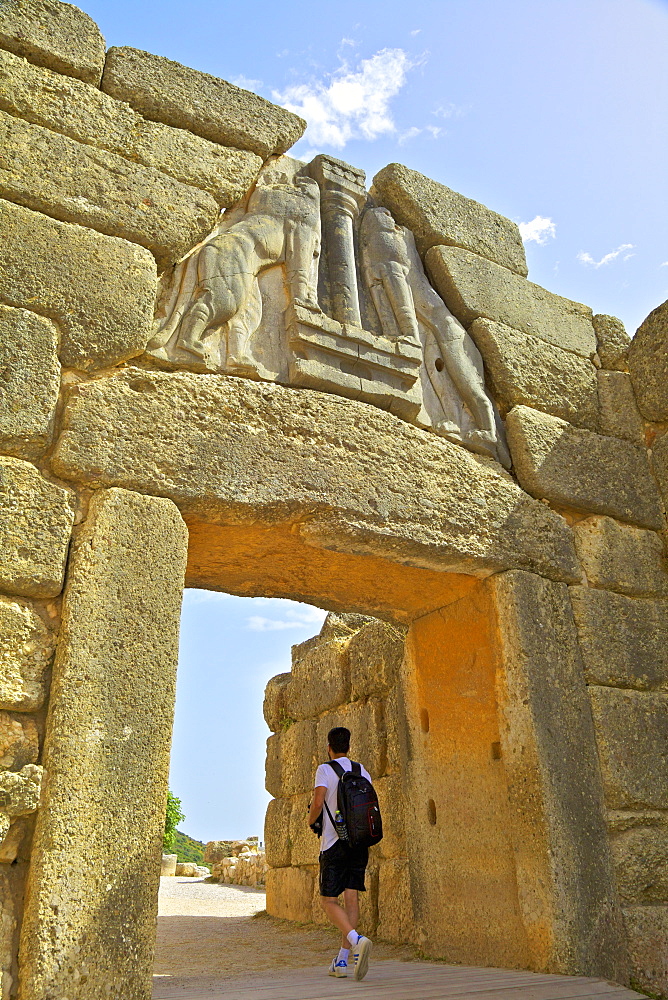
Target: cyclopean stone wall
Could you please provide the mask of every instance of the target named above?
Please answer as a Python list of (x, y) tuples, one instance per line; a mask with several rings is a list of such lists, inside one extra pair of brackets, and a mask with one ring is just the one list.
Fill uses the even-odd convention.
[(327, 732), (335, 726), (344, 725), (352, 731), (351, 758), (362, 761), (371, 775), (378, 795), (384, 822), (384, 840), (370, 851), (366, 894), (361, 897), (361, 925), (365, 933), (396, 942), (411, 942), (415, 939), (404, 822), (405, 778), (399, 730), (404, 714), (400, 700), (400, 672), (404, 653), (405, 629), (360, 615), (329, 615), (319, 635), (292, 648), (292, 672), (273, 677), (266, 689), (264, 708), (267, 723), (274, 733), (267, 743), (267, 789), (274, 797), (269, 805), (264, 826), (267, 863), (267, 910), (274, 915), (303, 922), (327, 923), (319, 902), (318, 879), (319, 840), (305, 824), (312, 793), (315, 767), (327, 758)]
[[(284, 155), (305, 128), (301, 119), (233, 85), (133, 48), (106, 49), (96, 25), (76, 7), (53, 0), (6, 0), (0, 13), (0, 126), (7, 155), (0, 165), (0, 983), (2, 999), (149, 997), (182, 585), (286, 597), (365, 617), (297, 648), (293, 676), (269, 687), (270, 723), (269, 906), (286, 907), (285, 882), (303, 920), (313, 911), (315, 837), (298, 824), (329, 722), (348, 720), (387, 804), (388, 834), (372, 866), (366, 924), (390, 940), (414, 939), (427, 954), (460, 961), (590, 973), (668, 993), (668, 813), (665, 510), (668, 494), (667, 305), (652, 311), (631, 344), (620, 322), (530, 283), (516, 225), (475, 202), (396, 163), (380, 171), (366, 193), (362, 171), (325, 156), (307, 166)], [(232, 277), (229, 232), (237, 222), (264, 243), (257, 274), (238, 302), (246, 318), (207, 311), (208, 264), (224, 291)], [(246, 357), (226, 351), (233, 333)]]

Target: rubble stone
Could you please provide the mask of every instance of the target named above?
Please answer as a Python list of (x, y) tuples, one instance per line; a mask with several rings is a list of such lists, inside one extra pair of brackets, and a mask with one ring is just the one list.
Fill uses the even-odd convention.
[(5, 711), (0, 711), (0, 768), (18, 772), (27, 764), (33, 764), (37, 762), (39, 754), (39, 736), (36, 724), (32, 718), (16, 714), (11, 714)]
[(628, 353), (628, 365), (639, 409), (649, 421), (668, 421), (668, 300), (651, 312), (638, 329), (630, 345)]
[(600, 412), (600, 425), (599, 429), (602, 434), (618, 437), (644, 446), (644, 424), (636, 404), (630, 377), (627, 373), (616, 371), (599, 371), (597, 375), (598, 381), (598, 396)]
[(524, 248), (518, 228), (515, 223), (480, 204), (417, 172), (397, 163), (392, 163), (381, 170), (373, 179), (372, 195), (380, 205), (389, 209), (398, 223), (413, 231), (419, 251), (423, 253), (431, 247), (442, 244), (463, 248), (490, 260), (523, 276), (528, 273)]
[(593, 324), (596, 335), (597, 345), (597, 351), (603, 369), (612, 370), (627, 371), (627, 358), (628, 350), (631, 340), (621, 320), (613, 316), (602, 314), (594, 314), (593, 319)]
[(189, 131), (213, 142), (254, 152), (264, 159), (271, 155), (283, 153), (299, 139), (307, 126), (301, 118), (251, 92), (237, 87), (225, 81), (182, 65), (166, 58), (128, 47), (112, 47), (107, 54), (101, 89), (118, 100), (125, 101), (146, 118)]
[(54, 635), (45, 625), (42, 619), (29, 603), (0, 596), (0, 709), (28, 712), (41, 708), (46, 696), (46, 683), (45, 674), (54, 649)]
[(668, 827), (663, 826), (634, 828), (615, 834), (610, 841), (615, 865), (618, 890), (623, 904), (662, 904), (668, 899)]

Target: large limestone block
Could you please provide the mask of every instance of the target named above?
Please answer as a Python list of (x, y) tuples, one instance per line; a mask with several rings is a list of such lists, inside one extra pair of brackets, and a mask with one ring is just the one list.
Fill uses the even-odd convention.
[(0, 711), (0, 768), (15, 771), (20, 771), (24, 765), (37, 763), (39, 754), (39, 736), (35, 720), (25, 716), (4, 711)]
[(289, 840), (291, 855), (291, 865), (300, 867), (318, 864), (320, 845), (320, 840), (310, 828), (307, 821), (309, 805), (314, 791), (311, 790), (291, 798), (291, 809), (289, 827)]
[(355, 634), (348, 645), (348, 655), (350, 667), (353, 700), (364, 699), (374, 695), (386, 697), (396, 682), (404, 656), (405, 636), (404, 630), (386, 622), (372, 621)]
[(221, 207), (231, 206), (247, 191), (262, 165), (262, 159), (254, 153), (218, 145), (184, 130), (149, 121), (125, 104), (82, 82), (34, 65), (8, 52), (0, 50), (0, 110), (92, 146), (110, 151), (139, 164), (162, 172), (184, 183), (209, 192)]
[(29, 603), (0, 596), (0, 709), (28, 712), (37, 710), (44, 702), (46, 695), (46, 671), (53, 653), (55, 642), (53, 633)]
[(644, 424), (636, 404), (630, 377), (627, 373), (616, 371), (599, 371), (597, 375), (598, 383), (598, 394), (600, 417), (600, 432), (606, 435), (619, 437), (641, 445), (645, 444)]
[(272, 868), (288, 867), (291, 863), (290, 823), (292, 811), (292, 798), (272, 798), (268, 804), (265, 817), (264, 832), (264, 841), (267, 864)]
[(213, 142), (252, 151), (264, 159), (273, 154), (283, 153), (299, 139), (307, 124), (296, 115), (226, 81), (184, 66), (166, 58), (128, 47), (114, 47), (108, 50), (101, 89), (121, 101), (125, 101), (146, 118), (189, 131)]
[(0, 112), (0, 144), (12, 154), (0, 163), (0, 196), (65, 222), (75, 223), (140, 245), (151, 251), (161, 269), (172, 263), (203, 238), (215, 224), (219, 209), (213, 197), (206, 192), (176, 180), (159, 171), (133, 163), (117, 154), (77, 142), (67, 137)]
[(624, 936), (610, 853), (594, 727), (567, 587), (523, 572), (511, 572), (493, 577), (499, 630), (501, 666), (499, 681), (501, 750), (505, 768), (512, 819), (510, 834), (514, 850), (520, 907), (534, 962), (553, 971), (591, 975), (622, 981), (626, 975)]
[(268, 727), (274, 733), (281, 733), (291, 721), (285, 707), (285, 693), (291, 682), (292, 676), (291, 671), (274, 676), (268, 682), (265, 689), (263, 705), (263, 714)]
[(378, 847), (378, 854), (383, 858), (393, 859), (400, 857), (406, 857), (407, 852), (404, 809), (405, 801), (405, 794), (403, 778), (402, 774), (391, 774), (375, 780), (374, 785), (377, 794), (383, 825), (383, 838)]
[(57, 355), (59, 343), (58, 330), (51, 321), (24, 309), (15, 309), (0, 305), (0, 367), (3, 383), (0, 393), (0, 450), (22, 458), (34, 459), (42, 453), (51, 438), (55, 412), (60, 386), (60, 368)]
[(633, 596), (662, 595), (668, 593), (668, 566), (664, 544), (660, 535), (654, 532), (622, 524), (608, 517), (596, 516), (581, 520), (573, 527), (577, 553), (590, 585)]
[(0, 995), (3, 1000), (8, 1000), (17, 996), (18, 975), (17, 962), (18, 941), (23, 905), (26, 864), (3, 866), (0, 876)]
[(284, 699), (285, 709), (289, 717), (297, 719), (311, 719), (348, 701), (350, 693), (350, 672), (346, 649), (347, 643), (344, 638), (318, 642), (293, 659), (292, 672), (292, 681), (285, 690)]
[(668, 898), (668, 827), (663, 825), (634, 828), (614, 834), (611, 839), (611, 844), (616, 873), (617, 885), (621, 900), (626, 904), (651, 904), (664, 903)]
[(378, 911), (378, 938), (387, 941), (408, 944), (413, 943), (415, 936), (415, 920), (413, 912), (409, 868), (407, 859), (384, 860), (379, 867)]
[(236, 378), (130, 371), (74, 388), (53, 463), (65, 479), (116, 485), (171, 497), (185, 513), (190, 511), (215, 522), (241, 519), (301, 522), (297, 530), (310, 545), (358, 554), (373, 555), (427, 568), (480, 574), (511, 565), (528, 567), (549, 576), (575, 581), (581, 579), (569, 527), (544, 505), (529, 499), (509, 478), (461, 448), (366, 404), (308, 390), (298, 390)]
[(668, 433), (664, 433), (654, 444), (652, 448), (652, 467), (661, 491), (665, 506), (668, 510)]
[(668, 809), (668, 694), (622, 690), (609, 687), (590, 686), (590, 692), (607, 804), (612, 809), (646, 808), (653, 809)]
[(590, 360), (556, 347), (537, 337), (528, 335), (503, 324), (485, 319), (476, 319), (469, 331), (483, 358), (489, 387), (503, 415), (515, 405), (523, 404), (564, 419), (574, 424), (594, 430), (598, 429), (598, 403), (596, 370)]
[(589, 683), (644, 690), (668, 687), (668, 600), (636, 599), (608, 591), (584, 587), (571, 587), (571, 596), (587, 678)]
[(630, 345), (628, 352), (628, 366), (640, 411), (650, 421), (664, 421), (668, 419), (668, 300), (651, 312), (638, 329)]
[(55, 597), (62, 588), (66, 559), (74, 517), (74, 499), (68, 491), (46, 480), (32, 464), (13, 458), (0, 456), (0, 589), (10, 593), (35, 597)]
[(351, 733), (349, 757), (365, 766), (374, 781), (387, 773), (387, 746), (382, 699), (372, 697), (366, 702), (356, 702), (322, 716), (317, 725), (317, 747), (322, 749), (322, 759), (326, 759), (327, 735), (330, 729), (340, 726), (348, 728)]
[(373, 179), (372, 196), (383, 206), (391, 211), (397, 222), (413, 231), (419, 250), (423, 253), (432, 246), (443, 244), (467, 249), (523, 276), (528, 273), (523, 243), (516, 224), (484, 206), (417, 172), (397, 163), (392, 163), (381, 170)]
[(517, 406), (508, 415), (506, 422), (507, 437), (519, 483), (531, 496), (546, 499), (555, 504), (609, 516), (643, 527), (660, 530), (664, 522), (661, 501), (649, 468), (646, 451), (628, 442), (574, 427), (563, 420), (523, 406)]
[(311, 922), (314, 887), (314, 878), (311, 871), (297, 868), (285, 867), (281, 868), (269, 868), (266, 874), (266, 903), (267, 913), (271, 916), (304, 923)]
[(152, 967), (175, 689), (180, 610), (187, 549), (187, 529), (172, 502), (119, 490), (99, 491), (91, 500), (87, 519), (79, 531), (70, 564), (44, 750), (44, 788), (36, 826), (21, 952), (24, 997), (29, 1000), (69, 996), (74, 982), (78, 1000), (112, 996), (122, 1000), (149, 1000), (151, 993)]
[(76, 6), (56, 0), (4, 0), (0, 20), (0, 46), (28, 59), (33, 63), (82, 80), (96, 87), (100, 83), (105, 57), (105, 42), (95, 22)]
[(281, 733), (270, 736), (267, 741), (266, 768), (266, 787), (268, 792), (275, 797), (286, 797), (309, 791), (313, 786), (313, 779), (317, 764), (326, 758), (326, 744), (316, 744), (316, 723), (311, 721), (299, 721), (291, 725)]
[(621, 320), (613, 316), (602, 314), (594, 314), (593, 322), (597, 343), (597, 351), (603, 369), (623, 371), (627, 371), (627, 358), (628, 350), (631, 340)]
[(668, 996), (668, 906), (630, 906), (623, 911), (628, 934), (631, 963), (631, 983), (632, 987), (646, 991), (648, 996)]
[(51, 318), (57, 325), (61, 334), (60, 358), (64, 366), (86, 369), (118, 364), (142, 352), (149, 339), (157, 287), (156, 265), (151, 253), (143, 248), (81, 227), (60, 222), (6, 201), (0, 201), (0, 298), (11, 306), (28, 308)]
[(462, 249), (434, 246), (425, 257), (427, 269), (434, 284), (450, 309), (467, 328), (475, 319), (484, 318), (500, 322), (510, 327), (586, 358), (591, 358), (596, 351), (596, 340), (593, 327), (591, 310), (583, 304), (558, 296), (510, 271)]

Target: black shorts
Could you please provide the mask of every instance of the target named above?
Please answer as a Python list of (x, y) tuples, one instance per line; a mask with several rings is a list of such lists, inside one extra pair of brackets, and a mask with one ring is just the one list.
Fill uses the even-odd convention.
[(350, 848), (340, 840), (320, 854), (320, 878), (319, 883), (321, 896), (332, 897), (337, 897), (346, 889), (354, 889), (362, 892), (365, 891), (365, 872), (368, 862), (368, 847), (360, 847)]

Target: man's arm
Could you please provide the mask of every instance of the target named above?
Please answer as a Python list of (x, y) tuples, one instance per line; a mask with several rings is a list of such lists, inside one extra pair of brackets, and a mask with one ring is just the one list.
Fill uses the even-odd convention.
[(326, 786), (317, 786), (314, 790), (314, 794), (311, 803), (308, 819), (309, 826), (314, 823), (322, 812), (327, 789)]

